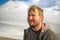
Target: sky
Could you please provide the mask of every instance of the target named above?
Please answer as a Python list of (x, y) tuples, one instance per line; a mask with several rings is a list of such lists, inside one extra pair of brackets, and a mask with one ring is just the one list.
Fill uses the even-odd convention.
[(29, 26), (27, 20), (27, 13), (29, 6), (34, 5), (36, 5), (40, 7), (44, 10), (44, 22), (45, 22), (51, 26), (50, 28), (55, 32), (55, 33), (60, 34), (60, 30), (59, 32), (60, 26), (60, 20), (59, 22), (60, 18), (60, 0), (0, 0), (0, 36), (13, 38), (20, 39), (24, 38), (23, 37), (22, 34), (23, 36), (23, 30)]

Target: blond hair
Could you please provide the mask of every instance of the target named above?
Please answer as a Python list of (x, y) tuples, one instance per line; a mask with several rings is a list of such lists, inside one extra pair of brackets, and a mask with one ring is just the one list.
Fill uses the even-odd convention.
[(28, 11), (28, 14), (31, 10), (35, 11), (35, 9), (37, 9), (40, 16), (43, 16), (43, 10), (39, 7), (35, 5), (34, 5), (30, 6), (30, 7)]

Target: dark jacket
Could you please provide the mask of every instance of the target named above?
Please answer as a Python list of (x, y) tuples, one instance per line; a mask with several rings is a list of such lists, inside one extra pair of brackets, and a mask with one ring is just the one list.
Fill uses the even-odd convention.
[[(48, 25), (44, 24), (42, 27), (41, 33), (39, 34), (39, 38), (37, 39), (42, 40), (57, 40), (55, 35), (50, 29)], [(24, 36), (23, 40), (26, 40), (27, 36), (29, 33), (30, 28), (29, 28), (25, 30), (24, 31)]]

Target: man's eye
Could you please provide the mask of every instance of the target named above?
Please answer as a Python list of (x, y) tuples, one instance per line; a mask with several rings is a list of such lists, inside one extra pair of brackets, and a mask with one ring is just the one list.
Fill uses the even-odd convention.
[(37, 16), (35, 15), (31, 14), (33, 15), (27, 15), (30, 16)]
[(30, 16), (32, 15), (27, 15)]
[(35, 16), (37, 15), (33, 15), (31, 16)]
[(31, 15), (34, 16), (36, 15)]

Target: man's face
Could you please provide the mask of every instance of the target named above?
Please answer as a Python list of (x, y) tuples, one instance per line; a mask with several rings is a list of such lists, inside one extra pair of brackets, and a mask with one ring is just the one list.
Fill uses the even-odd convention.
[(35, 11), (31, 10), (28, 14), (28, 19), (27, 17), (29, 25), (32, 27), (36, 27), (38, 24), (39, 26), (39, 24), (41, 21), (41, 16), (40, 18), (37, 8)]

